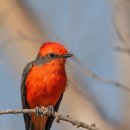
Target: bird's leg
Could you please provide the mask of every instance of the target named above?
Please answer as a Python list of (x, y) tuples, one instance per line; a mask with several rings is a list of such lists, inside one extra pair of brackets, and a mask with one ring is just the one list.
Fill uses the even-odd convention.
[(47, 108), (41, 106), (41, 116), (45, 117), (46, 115), (47, 117), (48, 109), (45, 109)]
[(35, 107), (35, 112), (37, 116), (41, 115), (39, 116), (45, 116), (43, 117), (47, 116), (48, 110), (44, 107), (37, 107), (39, 106)]
[(37, 116), (41, 115), (41, 108), (37, 106), (35, 108), (35, 112)]
[(50, 116), (54, 115), (54, 107), (51, 105), (47, 107), (48, 111), (48, 116)]
[(37, 107), (39, 106), (35, 107), (35, 112), (38, 117), (39, 115), (42, 116), (46, 116), (46, 115), (50, 116), (54, 115), (54, 107), (51, 105), (47, 107), (47, 111), (43, 106), (43, 108), (41, 107)]

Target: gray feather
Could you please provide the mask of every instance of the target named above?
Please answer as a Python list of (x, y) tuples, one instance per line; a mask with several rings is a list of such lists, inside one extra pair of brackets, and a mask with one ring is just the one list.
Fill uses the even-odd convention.
[[(25, 67), (22, 75), (21, 90), (21, 95), (22, 105), (23, 109), (28, 109), (29, 107), (28, 102), (27, 104), (26, 94), (26, 90), (25, 86), (26, 78), (31, 69), (33, 65), (33, 62), (28, 63)], [(31, 119), (31, 118), (29, 114), (23, 114), (25, 124), (26, 130), (30, 130), (30, 127), (32, 127), (31, 124), (32, 126)]]

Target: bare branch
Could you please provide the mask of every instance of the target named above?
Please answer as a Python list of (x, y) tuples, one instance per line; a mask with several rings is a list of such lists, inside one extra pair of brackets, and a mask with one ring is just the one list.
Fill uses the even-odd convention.
[(130, 48), (126, 48), (118, 47), (118, 45), (115, 49), (120, 52), (124, 52), (125, 53), (130, 54)]
[(0, 111), (0, 115), (9, 114), (14, 114), (27, 113), (31, 113), (29, 114), (34, 113), (35, 113), (35, 109), (23, 109), (11, 110), (10, 109), (6, 110)]
[[(60, 114), (56, 112), (53, 113), (55, 114), (50, 115), (56, 118), (56, 122), (59, 123), (60, 121), (60, 120), (68, 122), (74, 125), (76, 125), (77, 128), (81, 127), (89, 130), (99, 130), (99, 128), (97, 128), (95, 124), (89, 125), (85, 123), (74, 119), (69, 116), (70, 115), (65, 116)], [(23, 109), (11, 110), (10, 109), (6, 110), (0, 111), (0, 115), (7, 114), (16, 114), (25, 113), (23, 114), (28, 113), (28, 114), (35, 113), (36, 115), (36, 109)], [(40, 113), (38, 114), (41, 114), (43, 116), (47, 116), (48, 114), (48, 109), (42, 106), (40, 109)]]
[(90, 71), (87, 71), (87, 76), (90, 77), (91, 77), (103, 83), (109, 84), (115, 86), (128, 92), (130, 92), (130, 88), (118, 82), (112, 80), (106, 79), (97, 75), (94, 73)]
[(126, 91), (130, 93), (130, 87), (127, 86), (118, 82), (104, 78), (104, 77), (99, 76), (91, 71), (87, 69), (85, 69), (87, 68), (83, 66), (77, 57), (73, 57), (74, 63), (75, 61), (76, 63), (75, 65), (73, 62), (69, 62), (69, 64), (73, 67), (75, 67), (79, 70), (86, 76), (94, 79), (100, 82), (112, 85), (116, 87)]

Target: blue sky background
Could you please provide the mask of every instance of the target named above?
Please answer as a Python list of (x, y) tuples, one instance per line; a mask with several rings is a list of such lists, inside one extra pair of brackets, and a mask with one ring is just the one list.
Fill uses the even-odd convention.
[[(39, 24), (44, 35), (43, 42), (48, 41), (57, 41), (63, 43), (75, 56), (79, 58), (82, 64), (89, 69), (99, 75), (108, 79), (119, 81), (120, 79), (120, 71), (118, 67), (119, 62), (118, 59), (118, 55), (114, 48), (117, 44), (119, 40), (116, 34), (112, 19), (112, 7), (108, 0), (97, 0), (99, 1), (91, 0), (57, 0), (53, 1), (49, 0), (27, 0), (29, 1), (24, 0), (25, 7), (27, 7), (31, 12), (35, 19)], [(18, 41), (14, 41), (10, 44), (4, 47), (2, 39), (0, 48), (2, 49), (1, 53), (0, 64), (0, 73), (1, 71), (0, 80), (0, 109), (6, 109), (11, 108), (13, 109), (21, 107), (20, 98), (20, 87), (21, 75), (24, 65), (37, 56), (36, 55), (40, 44), (23, 38), (23, 42)], [(92, 102), (99, 113), (102, 119), (106, 121), (109, 125), (119, 124), (122, 120), (122, 110), (123, 102), (122, 91), (112, 86), (104, 84), (98, 82), (93, 79), (85, 77), (83, 74), (74, 68), (71, 69), (75, 71), (75, 75), (70, 70), (70, 75), (74, 76), (76, 87), (82, 90), (83, 94), (89, 97)], [(23, 120), (22, 115), (7, 115), (0, 117), (0, 129), (12, 130), (13, 129), (24, 129)], [(13, 37), (13, 34), (8, 33), (15, 25), (10, 25), (12, 21), (8, 18), (7, 23), (11, 22), (5, 28), (6, 22), (2, 29), (5, 31), (1, 31), (0, 37), (7, 40), (4, 36)], [(18, 27), (19, 31), (25, 31), (19, 27)], [(38, 37), (33, 36), (34, 40)], [(27, 44), (24, 43), (24, 39), (25, 40)]]

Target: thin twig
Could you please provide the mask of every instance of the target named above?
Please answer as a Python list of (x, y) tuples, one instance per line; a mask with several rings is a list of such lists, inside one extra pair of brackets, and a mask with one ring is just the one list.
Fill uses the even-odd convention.
[(130, 93), (130, 87), (127, 86), (118, 82), (104, 78), (104, 77), (99, 76), (93, 72), (87, 69), (85, 69), (87, 68), (83, 66), (77, 57), (73, 57), (74, 62), (76, 62), (76, 64), (72, 62), (69, 62), (69, 64), (73, 67), (75, 67), (79, 70), (86, 76), (94, 79), (100, 82), (112, 85), (116, 87), (126, 91)]
[[(56, 118), (56, 122), (59, 123), (60, 121), (60, 120), (68, 122), (74, 125), (76, 125), (77, 128), (81, 127), (89, 130), (99, 130), (99, 128), (97, 128), (95, 124), (89, 125), (85, 123), (74, 119), (69, 116), (70, 115), (65, 116), (60, 114), (56, 112), (53, 113), (55, 114), (50, 115)], [(11, 110), (10, 109), (6, 110), (0, 111), (0, 115), (7, 114), (16, 114), (25, 113), (23, 114), (28, 113), (28, 114), (35, 113), (36, 115), (36, 109), (23, 109)], [(40, 109), (40, 113), (38, 114), (42, 114), (40, 115), (44, 116), (48, 115), (48, 109), (42, 106)]]
[(94, 73), (90, 71), (87, 71), (87, 74), (88, 76), (93, 78), (103, 83), (109, 84), (115, 86), (128, 92), (130, 92), (130, 88), (118, 82), (112, 80), (106, 79), (97, 75)]

